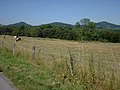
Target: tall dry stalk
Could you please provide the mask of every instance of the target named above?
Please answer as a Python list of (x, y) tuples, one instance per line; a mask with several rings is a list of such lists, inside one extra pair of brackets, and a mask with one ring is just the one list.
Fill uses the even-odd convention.
[(93, 58), (93, 54), (92, 53), (89, 59), (89, 63), (88, 61), (89, 65), (90, 78), (91, 85), (93, 85), (95, 82), (95, 67)]

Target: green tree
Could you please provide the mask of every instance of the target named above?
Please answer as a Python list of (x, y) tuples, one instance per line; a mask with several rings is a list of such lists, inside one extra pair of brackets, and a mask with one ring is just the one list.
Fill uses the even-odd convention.
[(95, 30), (96, 24), (93, 22), (89, 22), (87, 26), (89, 29)]
[(84, 18), (80, 20), (82, 26), (83, 25), (88, 25), (89, 22), (90, 24), (90, 19), (86, 18)]

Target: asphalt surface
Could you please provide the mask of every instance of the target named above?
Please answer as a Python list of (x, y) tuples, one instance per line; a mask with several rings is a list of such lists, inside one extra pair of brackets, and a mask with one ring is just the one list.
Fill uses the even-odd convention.
[(19, 89), (15, 89), (15, 88), (10, 80), (8, 80), (0, 71), (0, 90), (17, 90)]

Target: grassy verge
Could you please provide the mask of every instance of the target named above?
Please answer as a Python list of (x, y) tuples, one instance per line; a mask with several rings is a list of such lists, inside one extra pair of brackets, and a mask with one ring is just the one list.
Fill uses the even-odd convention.
[(54, 82), (55, 78), (54, 74), (52, 73), (54, 72), (47, 69), (42, 66), (33, 64), (34, 63), (29, 62), (24, 58), (19, 57), (17, 56), (13, 56), (10, 51), (7, 50), (7, 51), (4, 49), (0, 49), (0, 66), (1, 72), (2, 70), (4, 74), (11, 79), (16, 86), (21, 90), (51, 90), (53, 87), (51, 83)]
[(74, 58), (70, 52), (70, 63), (69, 63), (65, 61), (59, 61), (59, 62), (54, 60), (55, 59), (53, 55), (52, 57), (53, 59), (52, 61), (48, 62), (41, 60), (41, 58), (37, 58), (36, 63), (29, 59), (31, 58), (19, 56), (19, 54), (13, 55), (11, 51), (5, 48), (0, 48), (0, 70), (3, 71), (4, 74), (11, 79), (14, 84), (21, 90), (120, 90), (120, 78), (116, 76), (115, 71), (114, 69), (110, 70), (110, 72), (106, 74), (106, 73), (100, 65), (99, 63), (96, 65), (93, 59), (93, 55), (92, 54), (87, 63), (88, 65), (84, 68), (77, 68), (74, 61), (75, 61)]

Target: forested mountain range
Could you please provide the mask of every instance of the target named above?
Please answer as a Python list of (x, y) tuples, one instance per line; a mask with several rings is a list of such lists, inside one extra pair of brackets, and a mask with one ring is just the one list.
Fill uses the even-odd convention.
[[(104, 21), (96, 23), (96, 28), (99, 29), (120, 29), (120, 25), (118, 25)], [(55, 22), (51, 23), (48, 24), (58, 26), (65, 27), (74, 27), (74, 25), (60, 22)]]
[[(118, 25), (104, 21), (96, 23), (96, 28), (99, 29), (120, 29), (120, 25)], [(72, 27), (70, 28), (74, 27), (74, 25), (60, 22), (55, 22), (51, 23), (47, 23), (53, 26), (57, 26), (66, 27)], [(28, 24), (25, 22), (18, 22), (20, 23), (10, 24), (6, 26), (17, 26), (17, 27), (25, 25), (23, 26), (28, 27), (33, 26), (29, 24)], [(1, 23), (0, 26), (3, 26)], [(44, 23), (44, 25), (45, 25), (45, 24)], [(39, 26), (40, 26), (40, 25), (39, 24)]]

